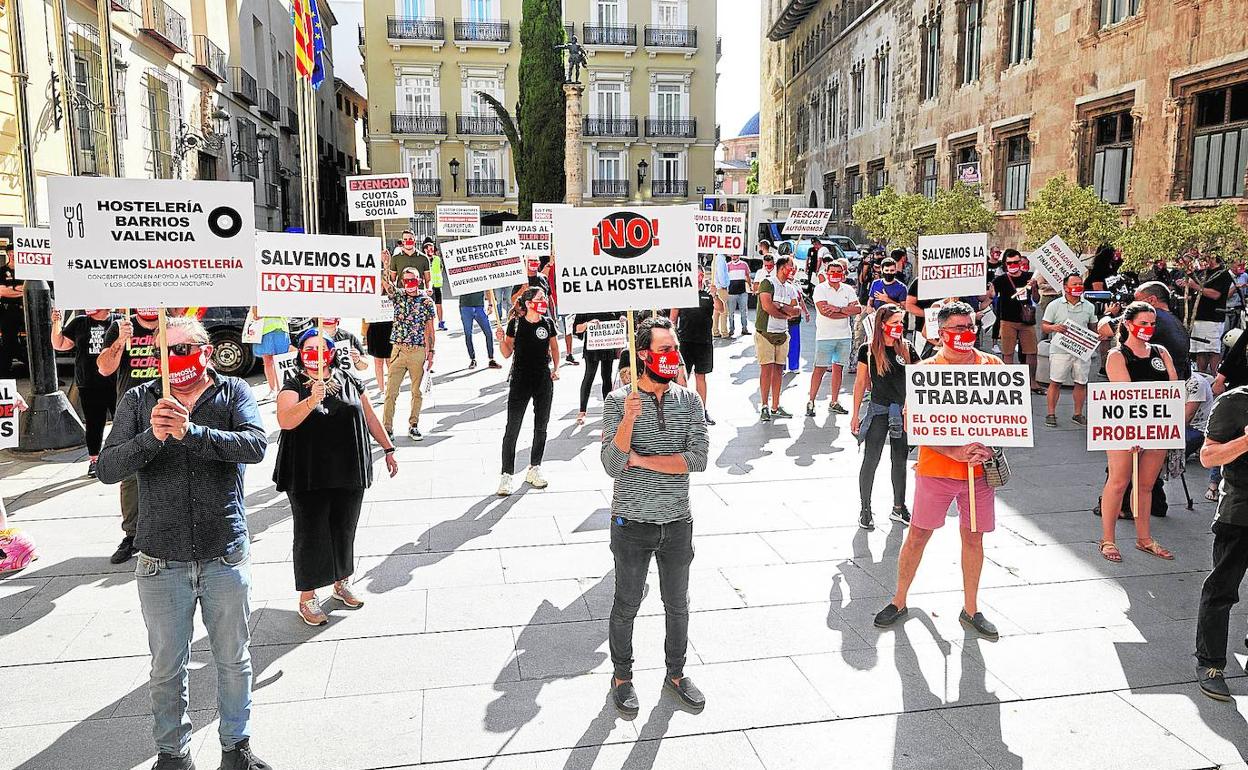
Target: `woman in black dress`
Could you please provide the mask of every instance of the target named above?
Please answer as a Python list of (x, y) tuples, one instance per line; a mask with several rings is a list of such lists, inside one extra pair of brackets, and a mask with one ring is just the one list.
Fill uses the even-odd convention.
[[(1150, 535), (1152, 491), (1166, 458), (1167, 449), (1135, 449), (1126, 450), (1107, 450), (1108, 476), (1101, 498), (1102, 534), (1100, 549), (1102, 556), (1113, 563), (1123, 561), (1115, 542), (1115, 527), (1120, 515), (1124, 496), (1133, 475), (1133, 454), (1138, 454), (1138, 477), (1135, 495), (1139, 510), (1134, 511), (1138, 550), (1171, 561), (1174, 556)], [(1150, 304), (1138, 301), (1127, 306), (1120, 323), (1118, 346), (1109, 352), (1106, 362), (1106, 372), (1110, 382), (1127, 382), (1174, 381), (1178, 379), (1171, 357), (1165, 348), (1149, 342), (1156, 328), (1156, 312)]]
[(291, 504), (294, 527), (293, 557), (296, 589), (300, 592), (299, 613), (307, 625), (319, 626), (328, 622), (315, 593), (318, 588), (333, 585), (332, 596), (351, 610), (364, 604), (350, 591), (349, 580), (354, 568), (354, 538), (365, 490), (373, 482), (369, 434), (383, 447), (387, 469), (392, 477), (399, 471), (393, 448), (358, 380), (334, 364), (334, 341), (312, 328), (299, 336), (300, 374), (288, 377), (277, 399), (277, 419), (282, 430), (274, 475), (277, 490), (286, 492)]

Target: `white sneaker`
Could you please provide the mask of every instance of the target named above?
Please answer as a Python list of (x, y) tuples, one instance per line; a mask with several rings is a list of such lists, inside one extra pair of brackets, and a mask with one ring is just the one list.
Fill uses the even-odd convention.
[(513, 490), (513, 478), (511, 474), (503, 473), (501, 476), (500, 483), (497, 492), (497, 496), (508, 496), (512, 494)]
[(525, 480), (533, 487), (537, 489), (543, 489), (547, 487), (548, 483), (541, 474), (540, 466), (530, 466)]

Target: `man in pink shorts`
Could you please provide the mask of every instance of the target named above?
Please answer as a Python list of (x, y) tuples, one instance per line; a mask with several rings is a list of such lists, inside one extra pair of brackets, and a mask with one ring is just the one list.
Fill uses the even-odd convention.
[[(982, 535), (995, 529), (995, 496), (993, 488), (983, 481), (982, 463), (992, 456), (992, 449), (978, 442), (961, 446), (920, 446), (915, 472), (916, 482), (911, 525), (899, 556), (897, 588), (891, 602), (875, 616), (874, 625), (881, 628), (890, 627), (908, 614), (907, 596), (926, 546), (934, 531), (944, 525), (950, 504), (956, 502), (959, 511), (964, 591), (964, 607), (960, 615), (961, 623), (990, 641), (998, 638), (998, 629), (977, 609), (977, 593), (984, 557)], [(941, 308), (938, 318), (941, 347), (938, 354), (918, 365), (1000, 365), (1001, 359), (976, 350), (976, 323), (973, 309), (963, 302), (952, 302)], [(976, 526), (972, 532), (968, 483), (968, 464), (974, 466)]]

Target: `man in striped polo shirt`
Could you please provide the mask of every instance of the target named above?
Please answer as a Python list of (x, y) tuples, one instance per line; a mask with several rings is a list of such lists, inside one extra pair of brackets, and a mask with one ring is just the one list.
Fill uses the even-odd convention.
[(611, 511), (611, 549), (614, 557), (615, 592), (609, 627), (609, 646), (614, 669), (612, 692), (616, 708), (629, 717), (640, 710), (632, 680), (634, 621), (642, 601), (651, 557), (656, 559), (666, 619), (665, 657), (667, 674), (663, 685), (690, 708), (701, 710), (706, 698), (683, 672), (688, 638), (688, 579), (694, 552), (688, 474), (706, 469), (709, 448), (704, 406), (697, 393), (673, 383), (680, 369), (680, 358), (670, 320), (656, 316), (641, 323), (637, 331), (637, 392), (625, 387), (610, 393), (604, 406), (604, 426), (601, 459), (606, 472), (615, 480)]

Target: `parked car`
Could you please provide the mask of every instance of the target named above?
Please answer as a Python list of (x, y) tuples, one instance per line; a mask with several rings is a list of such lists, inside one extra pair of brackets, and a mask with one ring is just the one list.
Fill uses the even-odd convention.
[(242, 341), (243, 331), (249, 309), (245, 307), (208, 307), (202, 321), (214, 346), (213, 365), (216, 370), (224, 375), (244, 377), (251, 373), (256, 364), (256, 358), (252, 351), (252, 346)]

